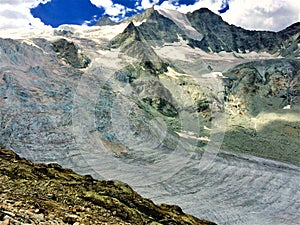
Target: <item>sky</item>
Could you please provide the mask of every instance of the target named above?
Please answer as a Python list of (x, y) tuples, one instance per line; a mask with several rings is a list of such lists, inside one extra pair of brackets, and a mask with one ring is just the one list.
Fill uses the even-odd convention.
[(231, 24), (252, 30), (264, 30), (279, 31), (296, 22), (300, 22), (300, 0), (0, 0), (0, 32), (7, 28), (33, 28), (56, 27), (62, 24), (74, 24), (88, 26), (95, 24), (98, 19), (105, 15), (109, 16), (113, 21), (120, 21), (137, 13), (139, 13), (153, 6), (177, 10), (183, 13), (192, 12), (200, 8), (205, 7), (218, 14), (226, 21)]

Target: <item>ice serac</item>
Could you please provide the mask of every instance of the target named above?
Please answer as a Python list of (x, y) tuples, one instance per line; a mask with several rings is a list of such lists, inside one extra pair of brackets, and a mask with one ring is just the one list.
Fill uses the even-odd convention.
[[(17, 40), (5, 39), (0, 39), (1, 70), (1, 101), (1, 146), (5, 146), (10, 147), (23, 156), (34, 161), (45, 162), (56, 162), (60, 160), (61, 164), (70, 165), (68, 162), (72, 154), (77, 155), (76, 146), (70, 127), (72, 115), (72, 109), (73, 105), (72, 100), (77, 83), (83, 73), (69, 65), (58, 58), (53, 48), (52, 43), (44, 39), (36, 38), (29, 44)], [(56, 150), (61, 147), (61, 151)]]

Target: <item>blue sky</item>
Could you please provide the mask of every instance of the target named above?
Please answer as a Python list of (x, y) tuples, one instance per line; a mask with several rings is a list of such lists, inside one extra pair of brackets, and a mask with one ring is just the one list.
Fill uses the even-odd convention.
[(119, 21), (145, 10), (153, 6), (177, 10), (183, 13), (191, 12), (202, 7), (208, 8), (217, 14), (221, 15), (223, 19), (229, 23), (249, 29), (264, 30), (273, 30), (278, 31), (293, 23), (300, 21), (300, 0), (0, 0), (0, 31), (7, 28), (39, 28), (47, 26), (56, 27), (62, 24), (93, 25), (100, 18), (104, 15), (108, 15), (113, 21)]
[(105, 11), (103, 8), (99, 8), (94, 5), (88, 0), (53, 0), (45, 4), (40, 4), (36, 7), (31, 9), (31, 13), (35, 18), (40, 18), (43, 23), (47, 25), (51, 25), (52, 27), (56, 27), (62, 24), (77, 24), (79, 25), (84, 23), (85, 21), (90, 20), (99, 19), (103, 15)]
[[(31, 9), (31, 13), (35, 18), (40, 18), (43, 23), (47, 25), (51, 25), (52, 27), (56, 27), (62, 24), (78, 24), (78, 25), (86, 23), (88, 25), (94, 25), (98, 19), (105, 15), (110, 16), (113, 20), (118, 21), (122, 20), (131, 16), (137, 13), (144, 11), (146, 7), (142, 5), (142, 1), (132, 0), (119, 0), (111, 1), (111, 3), (117, 6), (113, 12), (105, 9), (106, 4), (101, 1), (79, 0), (53, 0), (44, 4), (40, 3), (38, 6)], [(195, 4), (196, 0), (177, 0), (179, 1), (168, 2), (176, 7), (176, 6), (185, 5), (189, 6)], [(228, 1), (223, 1), (218, 12), (225, 13), (228, 8)], [(159, 5), (165, 1), (161, 0), (159, 1), (148, 1), (149, 4)], [(103, 6), (100, 6), (102, 2)], [(226, 10), (222, 10), (222, 8)]]

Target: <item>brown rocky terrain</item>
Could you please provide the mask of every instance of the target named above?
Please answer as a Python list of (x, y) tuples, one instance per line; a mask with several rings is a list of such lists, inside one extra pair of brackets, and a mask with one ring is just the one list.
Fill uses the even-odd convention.
[(124, 224), (149, 224), (156, 225), (160, 224), (213, 225), (214, 223), (196, 218), (183, 212), (179, 206), (162, 204), (163, 205), (156, 205), (150, 200), (142, 197), (130, 188), (127, 184), (117, 181), (94, 180), (91, 176), (82, 176), (63, 168), (57, 164), (35, 164), (20, 157), (12, 151), (0, 149), (0, 225), (13, 224)]

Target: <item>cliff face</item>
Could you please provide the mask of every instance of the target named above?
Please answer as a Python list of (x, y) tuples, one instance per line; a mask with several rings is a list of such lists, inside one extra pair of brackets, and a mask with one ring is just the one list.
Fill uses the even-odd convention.
[(162, 204), (163, 205), (155, 205), (151, 200), (143, 198), (127, 185), (118, 181), (99, 181), (95, 180), (90, 176), (81, 176), (69, 170), (64, 169), (57, 164), (35, 164), (20, 157), (11, 151), (0, 149), (0, 179), (1, 183), (0, 190), (0, 223), (9, 224), (29, 223), (32, 224), (127, 224), (164, 224), (168, 225), (172, 224), (189, 225), (213, 225), (214, 223), (196, 218), (183, 212), (179, 206)]
[(219, 52), (222, 51), (230, 52), (234, 51), (238, 52), (255, 51), (265, 51), (275, 53), (280, 49), (280, 45), (282, 41), (275, 32), (259, 31), (251, 31), (240, 28), (229, 24), (222, 20), (222, 18), (206, 9), (201, 9), (187, 15), (196, 30), (204, 35), (204, 39), (199, 42), (194, 42), (194, 47), (199, 47), (207, 51)]

